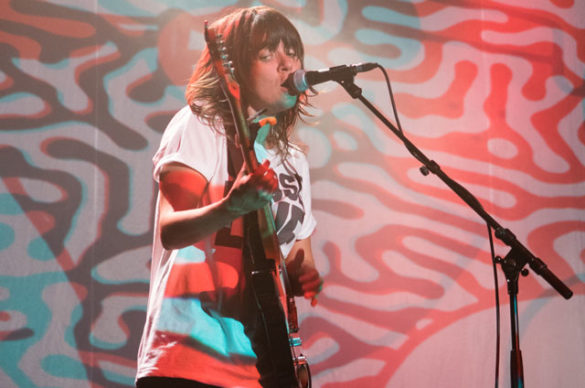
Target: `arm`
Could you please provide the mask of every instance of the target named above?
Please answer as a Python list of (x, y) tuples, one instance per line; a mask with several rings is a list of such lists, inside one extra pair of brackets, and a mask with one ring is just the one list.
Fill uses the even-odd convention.
[(308, 238), (301, 240), (297, 240), (294, 244), (286, 260), (287, 271), (290, 279), (294, 294), (297, 296), (303, 296), (307, 299), (311, 299), (311, 303), (314, 307), (317, 303), (317, 294), (321, 291), (323, 284), (323, 280), (320, 275), (315, 266), (311, 245), (311, 240), (309, 236)]
[(260, 208), (269, 202), (272, 194), (277, 189), (277, 183), (274, 171), (270, 169), (268, 163), (261, 164), (252, 174), (245, 175), (241, 171), (228, 195), (221, 200), (206, 206), (200, 207), (201, 199), (208, 183), (205, 177), (199, 172), (179, 163), (171, 163), (164, 166), (160, 174), (159, 191), (159, 217), (158, 221), (161, 231), (161, 240), (165, 249), (177, 249), (190, 245), (215, 232), (239, 217), (249, 212)]

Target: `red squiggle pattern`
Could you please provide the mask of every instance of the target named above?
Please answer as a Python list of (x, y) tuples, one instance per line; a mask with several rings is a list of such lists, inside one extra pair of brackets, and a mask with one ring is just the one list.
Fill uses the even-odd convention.
[[(114, 387), (133, 386), (136, 350), (143, 323), (149, 274), (153, 187), (150, 160), (170, 115), (184, 105), (183, 88), (203, 45), (203, 21), (216, 19), (227, 10), (218, 4), (198, 8), (132, 0), (105, 2), (5, 0), (0, 13), (0, 171), (0, 306), (0, 386), (73, 386)], [(575, 292), (575, 297), (566, 302), (534, 273), (520, 279), (520, 325), (527, 387), (578, 386), (585, 380), (582, 314), (585, 298), (585, 30), (585, 5), (572, 0), (392, 1), (262, 1), (284, 12), (298, 26), (306, 46), (306, 69), (366, 61), (379, 62), (389, 71), (405, 135), (454, 179), (469, 189), (496, 220), (509, 229)], [(326, 281), (316, 309), (300, 301), (301, 333), (317, 387), (480, 387), (493, 385), (495, 352), (494, 285), (485, 223), (435, 177), (420, 174), (420, 165), (368, 110), (332, 83), (317, 86), (321, 93), (312, 100), (314, 117), (298, 128), (298, 138), (307, 145), (312, 177), (313, 205), (319, 226), (312, 239), (315, 257)], [(385, 83), (375, 70), (355, 77), (364, 94), (393, 120)], [(508, 324), (505, 280), (498, 268), (502, 306), (501, 386), (508, 386)], [(507, 247), (496, 241), (497, 254), (506, 255)]]

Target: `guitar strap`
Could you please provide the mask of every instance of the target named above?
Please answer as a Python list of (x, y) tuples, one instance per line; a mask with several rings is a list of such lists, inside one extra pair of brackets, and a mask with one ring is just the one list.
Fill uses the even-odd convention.
[[(244, 216), (244, 243), (243, 252), (244, 268), (246, 275), (246, 285), (244, 293), (244, 326), (246, 335), (250, 338), (257, 360), (256, 366), (259, 372), (261, 385), (265, 388), (290, 387), (298, 386), (290, 360), (290, 354), (286, 324), (283, 310), (278, 300), (273, 296), (277, 294), (272, 273), (274, 266), (273, 260), (266, 260), (258, 224), (257, 212), (251, 212)], [(228, 171), (230, 178), (235, 180), (243, 163), (243, 156), (232, 140), (227, 139)]]

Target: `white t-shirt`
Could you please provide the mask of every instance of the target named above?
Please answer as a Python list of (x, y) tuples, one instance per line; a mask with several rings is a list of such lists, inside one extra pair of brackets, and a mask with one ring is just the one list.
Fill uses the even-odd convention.
[[(218, 386), (258, 387), (258, 372), (255, 367), (256, 359), (250, 340), (245, 334), (241, 320), (243, 304), (242, 295), (245, 283), (242, 259), (243, 224), (240, 218), (219, 231), (191, 246), (176, 250), (165, 250), (161, 243), (159, 226), (155, 223), (147, 317), (139, 351), (137, 378), (148, 376), (180, 377)], [(226, 182), (230, 179), (228, 172), (227, 138), (204, 123), (186, 106), (175, 115), (164, 132), (159, 149), (154, 157), (154, 179), (158, 182), (163, 164), (179, 162), (199, 172), (207, 179), (208, 185), (202, 198), (201, 207), (216, 202), (226, 196)], [(313, 233), (316, 223), (311, 211), (309, 168), (304, 153), (291, 145), (288, 157), (283, 161), (275, 152), (256, 145), (257, 152), (270, 160), (270, 166), (277, 174), (279, 185), (272, 207), (283, 258), (287, 256), (295, 241), (307, 238)], [(159, 211), (157, 202), (155, 220)]]

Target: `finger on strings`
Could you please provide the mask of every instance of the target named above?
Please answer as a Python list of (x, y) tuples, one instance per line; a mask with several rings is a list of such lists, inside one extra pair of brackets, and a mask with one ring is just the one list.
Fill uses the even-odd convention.
[(250, 180), (254, 185), (263, 184), (263, 180), (267, 170), (268, 170), (269, 166), (269, 162), (267, 159), (265, 162), (260, 165), (258, 165), (254, 171), (250, 174)]
[(278, 183), (276, 179), (276, 176), (272, 169), (269, 169), (266, 173), (261, 179), (259, 183), (265, 191), (272, 193), (274, 193), (277, 187), (278, 187)]
[(278, 187), (278, 181), (277, 176), (275, 171), (271, 169), (269, 169), (266, 176), (267, 176), (267, 180), (270, 186), (270, 188), (271, 192), (275, 192)]
[(256, 174), (260, 176), (262, 176), (269, 170), (270, 164), (270, 162), (267, 158), (262, 164), (258, 165), (254, 172), (254, 174)]
[(323, 280), (321, 280), (319, 285), (317, 289), (317, 291), (309, 291), (304, 293), (304, 297), (308, 299), (311, 299), (311, 306), (314, 307), (317, 305), (318, 301), (317, 299), (319, 295), (323, 288)]

